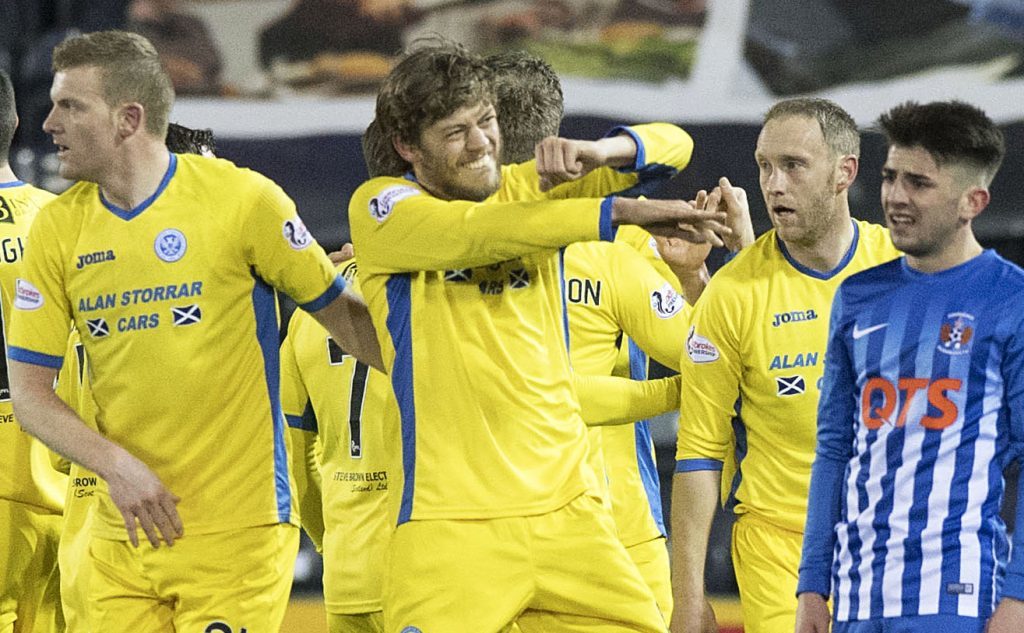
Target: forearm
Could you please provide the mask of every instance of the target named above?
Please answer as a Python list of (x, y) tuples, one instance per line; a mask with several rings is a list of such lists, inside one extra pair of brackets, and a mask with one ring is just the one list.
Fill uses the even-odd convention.
[(24, 430), (37, 438), (52, 450), (71, 461), (79, 464), (105, 478), (109, 476), (109, 470), (127, 451), (89, 427), (80, 417), (57, 396), (52, 387), (56, 372), (52, 369), (8, 359), (13, 404), (16, 417)]
[(688, 472), (677, 472), (673, 479), (671, 519), (672, 548), (671, 552), (673, 597), (676, 604), (693, 604), (704, 599), (704, 574), (710, 530), (720, 494), (721, 470), (697, 470)]
[(682, 288), (684, 298), (689, 305), (693, 306), (700, 297), (710, 280), (710, 275), (706, 265), (702, 265), (699, 270), (678, 270), (670, 265), (674, 273), (678, 278)]
[(642, 381), (610, 376), (586, 376), (576, 375), (574, 377), (585, 423), (589, 426), (599, 426), (627, 424), (675, 410), (678, 405), (681, 381), (678, 376), (662, 379)]
[(813, 465), (809, 495), (808, 509), (799, 574), (797, 594), (808, 592), (819, 594), (827, 598), (830, 592), (830, 577), (835, 539), (834, 529), (840, 518), (840, 502), (846, 462), (823, 456), (820, 451)]
[(385, 371), (378, 339), (366, 303), (349, 288), (328, 305), (311, 314), (317, 321), (325, 327), (341, 348), (363, 363), (381, 371)]

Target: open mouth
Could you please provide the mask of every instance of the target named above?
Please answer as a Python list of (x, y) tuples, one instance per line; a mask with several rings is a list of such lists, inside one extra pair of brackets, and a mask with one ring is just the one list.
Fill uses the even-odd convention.
[(473, 161), (463, 164), (463, 167), (470, 170), (477, 170), (491, 167), (494, 163), (493, 158), (489, 155), (485, 155)]
[(887, 218), (890, 225), (895, 226), (908, 226), (913, 225), (916, 221), (914, 217), (907, 214), (898, 213), (888, 214)]
[(772, 213), (777, 216), (782, 217), (790, 217), (796, 215), (796, 210), (792, 208), (784, 206), (778, 205), (772, 207)]

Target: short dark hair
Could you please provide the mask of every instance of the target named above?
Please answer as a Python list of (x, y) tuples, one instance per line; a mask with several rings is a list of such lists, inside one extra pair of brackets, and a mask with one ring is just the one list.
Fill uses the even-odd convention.
[(117, 107), (126, 102), (138, 102), (145, 108), (147, 132), (162, 138), (166, 135), (169, 114), (174, 101), (174, 89), (169, 75), (162, 65), (158, 53), (149, 40), (138, 34), (124, 31), (110, 30), (71, 37), (58, 44), (53, 52), (53, 72), (60, 72), (79, 67), (94, 66), (100, 68), (104, 98), (110, 107)]
[(168, 124), (168, 129), (165, 139), (165, 143), (170, 152), (183, 154), (187, 153), (203, 155), (205, 153), (214, 153), (216, 149), (215, 140), (211, 129), (194, 129), (173, 122)]
[(384, 134), (378, 121), (373, 119), (362, 136), (361, 141), (364, 160), (370, 178), (385, 176), (401, 177), (411, 167), (396, 151), (389, 137)]
[(414, 48), (392, 69), (379, 90), (376, 103), (376, 118), (387, 139), (397, 138), (411, 145), (418, 145), (423, 130), (435, 122), (450, 115), (462, 107), (495, 102), (492, 84), (492, 72), (481, 57), (471, 53), (463, 46), (443, 40), (432, 39), (428, 44), (419, 47), (414, 42)]
[(0, 70), (0, 167), (8, 162), (10, 149), (17, 126), (16, 104), (13, 86), (9, 76), (5, 71)]
[(772, 106), (763, 118), (765, 124), (772, 120), (792, 116), (802, 116), (815, 119), (819, 125), (826, 143), (834, 155), (853, 155), (859, 157), (860, 147), (860, 134), (856, 123), (850, 114), (836, 103), (826, 99), (801, 97), (781, 101)]
[(494, 84), (497, 102), (496, 106), (502, 141), (502, 163), (519, 163), (533, 159), (535, 145), (545, 137), (558, 134), (564, 110), (563, 94), (559, 78), (552, 67), (543, 59), (524, 51), (509, 51), (491, 55), (484, 60), (494, 72)]
[(878, 123), (889, 144), (905, 147), (921, 147), (931, 155), (938, 165), (953, 163), (962, 164), (977, 170), (986, 184), (990, 184), (1000, 166), (1005, 155), (1005, 140), (1001, 131), (983, 110), (964, 102), (953, 100), (921, 104), (911, 101), (898, 105), (879, 117)]

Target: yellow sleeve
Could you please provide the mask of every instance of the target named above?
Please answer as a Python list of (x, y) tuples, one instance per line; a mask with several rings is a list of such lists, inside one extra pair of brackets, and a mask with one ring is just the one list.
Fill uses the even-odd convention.
[(649, 356), (666, 367), (678, 370), (686, 334), (690, 309), (682, 295), (667, 281), (662, 277), (644, 257), (628, 246), (616, 243), (610, 251), (614, 252), (614, 257), (608, 260), (608, 274), (616, 291), (613, 295), (613, 305), (617, 320), (624, 333), (631, 339)]
[(682, 380), (679, 427), (677, 440), (676, 473), (691, 470), (719, 470), (729, 454), (732, 444), (731, 420), (734, 415), (742, 371), (742, 360), (739, 353), (739, 335), (736, 329), (737, 318), (741, 313), (738, 297), (743, 291), (728, 279), (720, 275), (713, 279), (693, 310), (680, 365)]
[(678, 406), (681, 383), (680, 377), (676, 376), (660, 379), (639, 381), (621, 377), (607, 376), (584, 376), (576, 374), (574, 380), (585, 423), (589, 426), (598, 426), (627, 424), (666, 413), (675, 410)]
[(492, 202), (446, 201), (433, 197), (410, 182), (392, 178), (376, 178), (362, 185), (351, 197), (349, 211), (349, 221), (361, 271), (373, 273), (392, 273), (477, 267), (544, 250), (555, 249), (576, 241), (612, 240), (611, 199), (580, 199), (536, 202)]

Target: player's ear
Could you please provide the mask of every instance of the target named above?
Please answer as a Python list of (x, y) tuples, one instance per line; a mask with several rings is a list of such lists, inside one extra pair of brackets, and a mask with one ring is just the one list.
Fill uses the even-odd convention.
[(396, 135), (392, 139), (392, 144), (395, 150), (403, 160), (412, 165), (419, 162), (420, 154), (419, 150), (414, 146), (403, 141)]
[(857, 176), (859, 167), (859, 160), (857, 156), (851, 154), (847, 154), (840, 157), (838, 162), (837, 169), (838, 174), (836, 180), (836, 193), (840, 193), (847, 190), (851, 187)]
[(123, 138), (127, 138), (143, 128), (145, 120), (145, 112), (143, 106), (138, 103), (133, 102), (122, 105), (118, 111), (117, 116), (117, 126), (119, 135)]
[(958, 204), (958, 214), (961, 220), (969, 221), (978, 216), (988, 205), (990, 201), (990, 193), (986, 187), (975, 186), (967, 189), (961, 197)]

